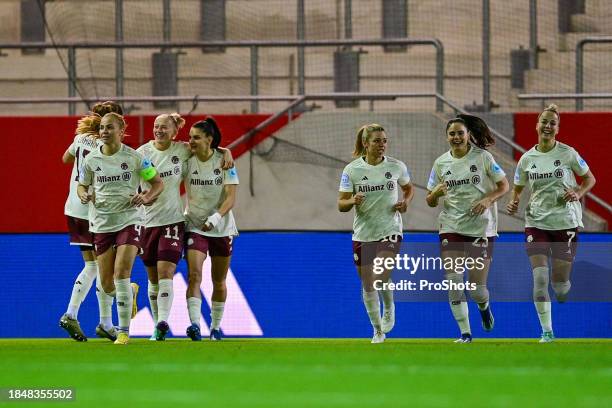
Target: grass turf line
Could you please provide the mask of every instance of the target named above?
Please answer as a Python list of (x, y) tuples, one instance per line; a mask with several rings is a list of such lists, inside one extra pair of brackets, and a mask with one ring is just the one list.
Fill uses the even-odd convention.
[[(380, 345), (371, 345), (367, 339), (226, 339), (221, 342), (193, 342), (183, 339), (170, 339), (165, 342), (151, 342), (145, 339), (131, 339), (129, 346), (116, 346), (108, 341), (93, 339), (83, 344), (67, 339), (0, 339), (0, 387), (73, 387), (76, 393), (76, 403), (53, 403), (53, 406), (107, 406), (115, 403), (140, 406), (163, 403), (172, 406), (200, 404), (221, 404), (226, 407), (261, 407), (290, 406), (355, 407), (384, 404), (424, 406), (456, 406), (460, 405), (498, 407), (520, 404), (528, 406), (612, 406), (612, 340), (581, 339), (559, 340), (551, 344), (538, 344), (536, 339), (504, 340), (478, 340), (471, 344), (454, 344), (450, 339), (392, 339)], [(38, 403), (19, 403), (21, 407), (42, 405)]]

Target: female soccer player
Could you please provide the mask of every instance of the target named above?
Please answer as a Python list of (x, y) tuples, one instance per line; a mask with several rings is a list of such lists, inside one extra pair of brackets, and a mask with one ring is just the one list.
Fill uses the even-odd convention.
[[(163, 190), (163, 183), (152, 164), (139, 153), (122, 143), (126, 126), (123, 116), (115, 113), (109, 113), (102, 118), (100, 126), (100, 138), (104, 145), (91, 152), (84, 160), (77, 192), (82, 203), (94, 202), (95, 214), (90, 221), (94, 239), (95, 251), (97, 256), (102, 288), (110, 296), (116, 296), (119, 321), (119, 332), (114, 344), (127, 344), (129, 340), (129, 328), (133, 303), (133, 295), (130, 279), (133, 263), (141, 245), (138, 206), (151, 204)], [(151, 187), (149, 191), (138, 193), (140, 179), (149, 182)], [(93, 186), (93, 195), (88, 193), (89, 186)]]
[[(174, 140), (185, 123), (184, 119), (177, 113), (159, 115), (154, 122), (154, 139), (136, 150), (153, 163), (164, 183), (164, 190), (153, 204), (144, 207), (143, 252), (141, 256), (148, 274), (148, 295), (156, 328), (151, 340), (163, 341), (170, 327), (167, 322), (173, 301), (173, 277), (183, 252), (184, 224), (183, 206), (180, 194), (180, 188), (186, 163), (192, 154), (188, 144)], [(223, 154), (222, 163), (223, 168), (234, 167), (231, 153), (228, 149), (218, 148)], [(150, 189), (149, 182), (141, 182), (141, 188), (145, 191)]]
[(238, 182), (238, 177), (235, 167), (228, 170), (222, 170), (222, 155), (217, 149), (221, 140), (221, 134), (215, 121), (211, 117), (194, 124), (190, 130), (190, 148), (194, 155), (187, 162), (185, 181), (188, 198), (188, 208), (186, 212), (187, 226), (187, 245), (188, 281), (187, 300), (189, 316), (192, 324), (187, 330), (187, 334), (194, 342), (202, 339), (199, 325), (201, 313), (201, 295), (200, 288), (202, 277), (202, 267), (208, 251), (211, 257), (213, 290), (212, 294), (210, 340), (221, 340), (222, 336), (220, 329), (227, 293), (225, 282), (232, 254), (232, 240), (238, 233), (231, 210), (234, 206)]
[[(487, 280), (493, 249), (494, 240), (497, 235), (497, 206), (496, 201), (508, 191), (509, 185), (503, 171), (486, 148), (494, 143), (490, 130), (482, 119), (469, 115), (459, 115), (447, 123), (446, 132), (450, 150), (435, 160), (428, 183), (427, 203), (431, 207), (436, 207), (440, 197), (445, 196), (443, 208), (438, 218), (440, 227), (439, 234), (442, 259), (472, 258), (474, 267), (469, 269), (469, 282), (477, 285), (474, 290), (469, 290), (470, 295), (477, 304), (482, 318), (482, 325), (485, 331), (491, 331), (495, 325), (489, 302), (489, 292), (487, 288)], [(449, 284), (456, 285), (456, 289), (449, 290), (450, 307), (461, 332), (461, 337), (455, 342), (470, 343), (472, 339), (467, 304), (463, 290), (457, 289), (464, 285), (463, 268), (447, 269), (445, 277)], [(453, 267), (458, 264), (453, 261)]]
[[(94, 104), (91, 114), (85, 116), (78, 121), (75, 138), (62, 157), (62, 161), (66, 164), (73, 163), (70, 183), (69, 194), (65, 204), (65, 210), (70, 238), (70, 245), (77, 245), (81, 251), (85, 266), (75, 281), (67, 310), (59, 322), (60, 327), (64, 328), (72, 338), (78, 341), (88, 341), (78, 322), (78, 312), (81, 304), (89, 291), (98, 272), (98, 267), (93, 248), (93, 236), (89, 230), (89, 206), (82, 204), (77, 194), (77, 189), (79, 177), (79, 168), (88, 154), (102, 144), (98, 139), (98, 135), (101, 117), (110, 112), (122, 113), (121, 106), (111, 101)], [(97, 294), (100, 313), (100, 323), (96, 328), (96, 333), (102, 337), (113, 336), (112, 313), (112, 298), (108, 299), (106, 295), (98, 289)]]
[[(529, 184), (531, 194), (525, 213), (525, 225), (526, 246), (533, 272), (533, 294), (535, 306), (542, 329), (541, 343), (553, 342), (554, 338), (552, 326), (551, 305), (548, 292), (549, 278), (549, 262), (547, 258), (552, 257), (552, 287), (559, 302), (564, 302), (571, 286), (570, 276), (578, 239), (578, 227), (583, 227), (580, 199), (595, 185), (595, 179), (587, 164), (573, 148), (555, 140), (559, 131), (560, 115), (556, 105), (551, 104), (539, 115), (536, 129), (539, 143), (520, 157), (515, 174), (511, 201), (507, 205), (508, 212), (513, 215), (518, 209), (521, 194), (525, 185)], [(578, 174), (582, 179), (582, 183), (578, 186), (574, 174)]]
[[(383, 343), (386, 335), (393, 327), (395, 322), (395, 310), (392, 290), (381, 290), (384, 309), (381, 320), (379, 293), (374, 287), (374, 281), (379, 279), (385, 282), (389, 281), (391, 271), (386, 271), (379, 277), (374, 275), (372, 265), (376, 257), (395, 256), (399, 250), (403, 232), (401, 214), (405, 213), (414, 193), (407, 168), (403, 162), (385, 155), (387, 144), (387, 136), (383, 127), (377, 124), (370, 124), (360, 128), (356, 136), (355, 149), (353, 153), (354, 160), (345, 167), (342, 174), (339, 190), (338, 207), (340, 212), (348, 212), (355, 206), (355, 215), (353, 225), (353, 246), (354, 260), (362, 285), (362, 298), (374, 332), (371, 343)], [(400, 187), (403, 193), (400, 199)]]

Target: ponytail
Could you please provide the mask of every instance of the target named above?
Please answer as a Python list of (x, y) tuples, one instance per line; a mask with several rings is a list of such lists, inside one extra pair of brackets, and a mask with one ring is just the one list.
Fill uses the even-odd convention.
[(491, 132), (484, 120), (475, 116), (464, 114), (459, 114), (457, 117), (447, 121), (446, 132), (452, 123), (462, 123), (470, 133), (470, 142), (479, 148), (484, 149), (495, 144), (495, 141)]
[(101, 119), (101, 116), (95, 113), (90, 114), (82, 117), (77, 123), (76, 134), (85, 134), (95, 138), (99, 138), (99, 131)]
[(212, 136), (211, 148), (214, 149), (220, 146), (222, 136), (217, 124), (215, 120), (209, 116), (205, 120), (199, 121), (192, 126), (201, 130), (207, 135)]

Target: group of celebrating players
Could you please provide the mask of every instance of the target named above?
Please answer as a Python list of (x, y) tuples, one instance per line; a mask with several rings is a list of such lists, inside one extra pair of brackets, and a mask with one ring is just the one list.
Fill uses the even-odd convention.
[[(518, 211), (521, 194), (525, 186), (529, 184), (530, 196), (525, 212), (525, 233), (526, 249), (533, 271), (533, 299), (542, 330), (540, 342), (545, 344), (554, 340), (549, 293), (549, 281), (559, 303), (565, 301), (571, 286), (570, 276), (578, 238), (578, 227), (583, 227), (580, 199), (595, 185), (595, 179), (587, 164), (573, 148), (555, 139), (559, 131), (560, 115), (556, 105), (550, 105), (539, 114), (536, 126), (538, 143), (521, 157), (517, 165), (511, 199), (505, 208), (510, 216)], [(435, 160), (428, 182), (426, 200), (429, 207), (438, 207), (440, 197), (444, 197), (443, 207), (438, 217), (440, 252), (443, 259), (463, 257), (482, 258), (485, 262), (469, 270), (469, 280), (476, 286), (467, 291), (478, 306), (484, 331), (491, 331), (494, 327), (494, 318), (491, 309), (487, 280), (497, 229), (497, 201), (509, 191), (509, 185), (504, 172), (487, 149), (495, 140), (483, 119), (469, 115), (459, 115), (446, 123), (446, 135), (450, 149)], [(380, 275), (373, 274), (374, 258), (396, 257), (402, 238), (402, 221), (400, 213), (405, 212), (414, 192), (406, 165), (397, 159), (385, 156), (388, 140), (384, 128), (377, 124), (364, 125), (357, 133), (353, 160), (343, 171), (339, 187), (338, 208), (343, 213), (355, 208), (353, 228), (353, 256), (362, 285), (362, 298), (374, 332), (371, 343), (382, 343), (395, 323), (395, 310), (391, 285), (383, 285), (378, 291), (374, 286), (374, 279), (391, 282), (391, 270), (386, 270)], [(457, 343), (472, 343), (472, 336), (464, 290), (456, 290), (464, 280), (463, 274), (445, 269), (445, 279), (450, 282), (449, 298), (450, 308), (462, 334)], [(582, 178), (580, 185), (576, 182), (575, 173)]]
[[(220, 147), (221, 133), (212, 117), (194, 124), (189, 131), (189, 144), (174, 140), (186, 121), (177, 114), (160, 114), (154, 121), (154, 139), (135, 150), (122, 143), (127, 126), (119, 104), (109, 101), (96, 104), (90, 113), (79, 120), (74, 140), (63, 156), (64, 163), (73, 163), (69, 194), (65, 207), (72, 245), (79, 245), (85, 264), (74, 284), (69, 304), (59, 323), (76, 341), (87, 341), (78, 321), (78, 311), (95, 278), (100, 318), (95, 334), (119, 344), (128, 344), (130, 321), (136, 314), (138, 286), (129, 280), (136, 256), (140, 254), (148, 275), (148, 297), (156, 328), (150, 340), (164, 341), (169, 329), (168, 321), (173, 301), (173, 275), (184, 252), (188, 267), (187, 307), (191, 323), (186, 332), (193, 341), (200, 340), (201, 293), (202, 267), (208, 252), (211, 258), (212, 293), (210, 340), (222, 339), (220, 327), (227, 295), (225, 281), (232, 253), (232, 238), (238, 234), (232, 211), (239, 179), (229, 150)], [(539, 142), (521, 157), (516, 168), (512, 196), (506, 208), (510, 215), (518, 210), (521, 192), (528, 183), (531, 193), (525, 213), (526, 248), (533, 271), (533, 298), (542, 329), (540, 342), (554, 341), (548, 285), (552, 275), (552, 287), (558, 301), (565, 301), (571, 286), (570, 277), (582, 215), (580, 200), (595, 184), (595, 179), (586, 163), (573, 148), (556, 140), (561, 116), (554, 104), (539, 114), (536, 129)], [(504, 171), (486, 149), (495, 141), (484, 120), (470, 115), (459, 115), (446, 124), (446, 134), (450, 149), (435, 160), (429, 179), (426, 200), (429, 207), (436, 207), (443, 196), (443, 208), (438, 217), (441, 258), (482, 257), (484, 262), (468, 271), (475, 288), (467, 291), (478, 306), (485, 332), (494, 328), (487, 281), (497, 229), (497, 201), (510, 190)], [(374, 288), (374, 279), (391, 280), (391, 269), (376, 277), (371, 268), (375, 257), (396, 256), (403, 234), (401, 214), (406, 212), (414, 192), (405, 163), (386, 155), (387, 135), (382, 126), (370, 123), (357, 131), (353, 161), (344, 168), (339, 188), (338, 209), (345, 213), (354, 208), (353, 257), (361, 281), (363, 301), (374, 331), (372, 343), (382, 343), (395, 324), (394, 292), (386, 286), (379, 290)], [(449, 305), (462, 335), (456, 342), (472, 343), (465, 291), (450, 289)], [(455, 284), (463, 283), (464, 275), (447, 269), (444, 278)], [(112, 323), (112, 305), (116, 298), (119, 326)], [(187, 193), (185, 210), (180, 193), (181, 182)], [(583, 179), (580, 185), (576, 182), (575, 173)]]
[[(187, 305), (191, 323), (186, 334), (194, 341), (200, 340), (202, 266), (208, 252), (211, 258), (211, 276), (213, 284), (210, 335), (210, 340), (220, 340), (222, 336), (220, 328), (227, 293), (225, 281), (232, 253), (232, 240), (238, 233), (231, 210), (235, 201), (238, 178), (229, 150), (220, 148), (221, 132), (212, 117), (196, 123), (189, 130), (189, 144), (174, 140), (186, 121), (177, 114), (161, 114), (154, 120), (154, 139), (135, 150), (122, 143), (127, 127), (120, 104), (109, 101), (95, 104), (91, 113), (79, 120), (74, 140), (63, 156), (64, 163), (73, 163), (69, 194), (65, 207), (71, 244), (80, 246), (85, 266), (75, 281), (67, 310), (58, 323), (77, 341), (87, 341), (78, 321), (79, 308), (95, 279), (100, 316), (96, 334), (117, 344), (128, 344), (130, 320), (136, 315), (138, 286), (130, 281), (131, 271), (136, 257), (139, 253), (148, 273), (148, 295), (155, 325), (151, 340), (163, 341), (169, 330), (168, 320), (173, 300), (173, 278), (177, 264), (185, 251), (188, 265)], [(119, 324), (116, 328), (112, 321), (112, 306), (115, 299)], [(183, 182), (187, 193), (187, 205), (184, 211), (180, 191)]]

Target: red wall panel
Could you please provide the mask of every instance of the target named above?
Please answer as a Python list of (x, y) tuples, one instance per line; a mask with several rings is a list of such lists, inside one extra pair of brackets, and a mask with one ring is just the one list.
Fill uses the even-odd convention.
[[(609, 147), (612, 143), (612, 113), (595, 112), (561, 113), (560, 130), (557, 139), (562, 142), (574, 147), (587, 162), (597, 181), (592, 192), (607, 202), (612, 202), (612, 185), (609, 181), (608, 177), (610, 166), (608, 161), (610, 160)], [(517, 113), (514, 117), (515, 140), (520, 145), (528, 149), (537, 144), (537, 134), (535, 128), (537, 121), (538, 113)], [(587, 200), (587, 207), (608, 221), (609, 230), (612, 226), (612, 215), (591, 200)]]
[[(62, 155), (73, 139), (78, 117), (0, 117), (0, 127), (5, 145), (4, 158), (1, 162), (2, 188), (0, 220), (0, 232), (66, 232), (66, 225), (63, 210), (68, 191), (70, 174), (72, 165), (64, 165), (61, 161)], [(264, 114), (256, 115), (214, 115), (223, 136), (222, 145), (226, 146), (271, 116)], [(133, 147), (138, 147), (141, 135), (145, 141), (153, 139), (152, 129), (155, 116), (128, 116), (126, 119), (128, 126), (125, 143)], [(287, 118), (281, 118), (255, 137), (251, 144), (256, 144), (286, 124)], [(189, 127), (204, 116), (188, 116), (186, 126), (180, 132), (178, 139), (187, 141)], [(245, 145), (239, 145), (233, 151), (234, 158), (238, 157), (250, 148)]]

